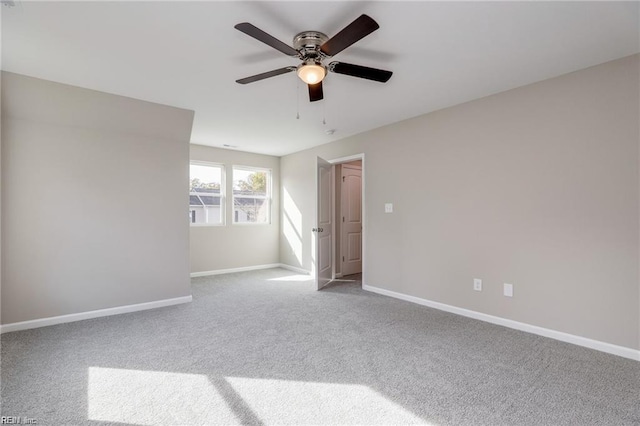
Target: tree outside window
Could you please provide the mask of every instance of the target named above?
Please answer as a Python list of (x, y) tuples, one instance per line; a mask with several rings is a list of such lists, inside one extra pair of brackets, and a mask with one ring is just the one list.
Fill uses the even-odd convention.
[(264, 169), (254, 169), (239, 167), (233, 167), (233, 187), (234, 223), (270, 223), (271, 192), (270, 188), (271, 182), (271, 171)]

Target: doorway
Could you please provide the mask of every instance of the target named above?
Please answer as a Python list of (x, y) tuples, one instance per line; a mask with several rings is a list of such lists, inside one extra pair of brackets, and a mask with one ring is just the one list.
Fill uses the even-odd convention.
[(335, 159), (329, 162), (334, 165), (335, 180), (334, 201), (334, 255), (334, 278), (345, 278), (360, 277), (363, 271), (364, 251), (364, 153), (352, 156)]
[(315, 259), (313, 272), (318, 290), (347, 281), (357, 282), (359, 286), (365, 285), (366, 257), (365, 160), (364, 153), (327, 161), (317, 156), (316, 193), (317, 197), (316, 226), (313, 230), (314, 239), (312, 255)]

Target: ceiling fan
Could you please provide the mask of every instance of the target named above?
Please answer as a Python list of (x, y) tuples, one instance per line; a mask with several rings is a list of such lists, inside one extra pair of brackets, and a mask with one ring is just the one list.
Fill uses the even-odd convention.
[(290, 66), (236, 80), (238, 84), (246, 84), (287, 73), (296, 71), (300, 79), (308, 85), (310, 102), (323, 100), (322, 80), (326, 77), (327, 71), (386, 83), (392, 75), (391, 71), (334, 61), (325, 66), (322, 62), (330, 57), (334, 56), (379, 28), (378, 24), (368, 15), (363, 14), (331, 38), (318, 31), (305, 31), (296, 35), (293, 40), (293, 48), (251, 24), (246, 22), (235, 25), (236, 29), (260, 41), (289, 56), (299, 58), (302, 62), (297, 66)]

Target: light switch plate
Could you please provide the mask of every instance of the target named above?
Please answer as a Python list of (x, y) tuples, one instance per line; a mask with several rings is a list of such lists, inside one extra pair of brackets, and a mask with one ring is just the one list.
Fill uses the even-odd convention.
[(504, 296), (509, 297), (513, 297), (513, 286), (512, 284), (504, 283)]
[(480, 279), (474, 279), (473, 282), (473, 289), (476, 291), (482, 291), (482, 280)]
[(392, 213), (393, 211), (393, 204), (391, 203), (385, 203), (385, 213)]

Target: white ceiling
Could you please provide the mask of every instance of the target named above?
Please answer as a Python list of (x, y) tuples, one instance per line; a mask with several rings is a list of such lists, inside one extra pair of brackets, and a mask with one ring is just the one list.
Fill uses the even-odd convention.
[[(283, 155), (422, 114), (639, 52), (639, 2), (200, 2), (21, 2), (14, 8), (2, 7), (2, 70), (194, 110), (193, 143), (215, 146), (234, 145), (240, 150), (275, 155)], [(290, 45), (294, 34), (304, 30), (318, 30), (332, 36), (363, 12), (378, 21), (380, 29), (334, 57), (335, 60), (392, 70), (395, 75), (385, 84), (330, 73), (324, 83), (324, 101), (309, 103), (305, 86), (291, 73), (243, 86), (234, 80), (289, 65), (297, 65), (296, 61), (234, 29), (236, 23), (247, 21)], [(296, 118), (298, 89), (300, 119)], [(327, 129), (336, 129), (332, 136), (326, 134)]]

